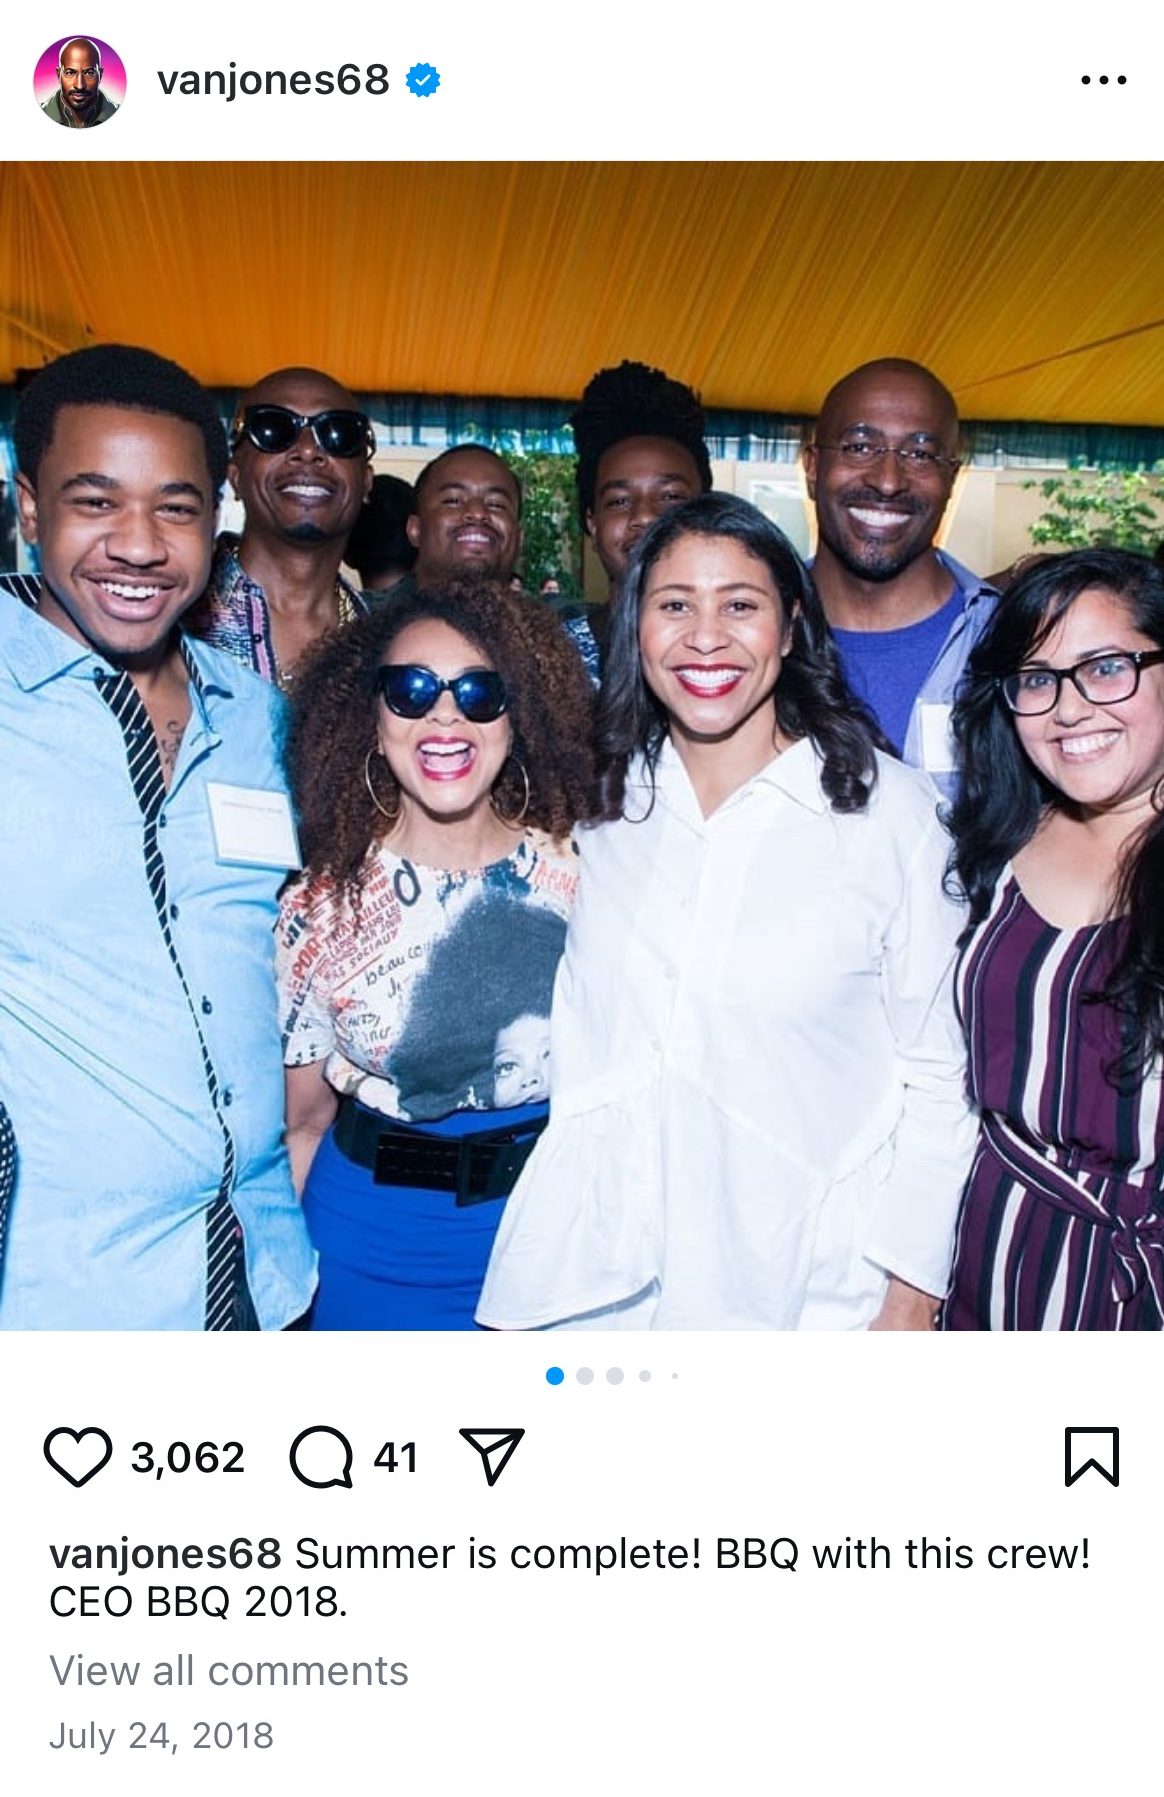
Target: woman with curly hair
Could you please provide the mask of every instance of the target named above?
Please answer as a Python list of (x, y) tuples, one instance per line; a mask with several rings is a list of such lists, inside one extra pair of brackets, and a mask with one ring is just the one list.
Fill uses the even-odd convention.
[(477, 1314), (489, 1326), (930, 1328), (947, 1280), (956, 1207), (974, 1136), (963, 1094), (964, 1056), (949, 991), (960, 911), (943, 893), (946, 841), (929, 780), (879, 751), (874, 726), (846, 689), (812, 584), (783, 533), (745, 501), (712, 493), (669, 512), (637, 544), (616, 603), (597, 734), (604, 775), (605, 823), (580, 835), (584, 887), (557, 984), (552, 1029), (555, 1086), (551, 1123), (508, 1206)]
[(549, 1001), (579, 876), (570, 830), (592, 810), (591, 695), (577, 656), (551, 612), (528, 599), (487, 585), (429, 591), (360, 620), (325, 645), (295, 687), (289, 755), (306, 869), (282, 898), (278, 953), (288, 1091), (288, 1145), (321, 1265), (313, 1328), (468, 1329), (504, 1200), (546, 1117)]
[(953, 1330), (1161, 1330), (1164, 1320), (1164, 574), (1145, 557), (1111, 549), (1090, 549), (1038, 560), (1017, 578), (973, 654), (953, 722), (965, 769), (953, 814), (954, 874), (971, 907), (956, 987), (969, 1045), (971, 1091), (982, 1111), (979, 1144), (966, 1190), (944, 1327)]

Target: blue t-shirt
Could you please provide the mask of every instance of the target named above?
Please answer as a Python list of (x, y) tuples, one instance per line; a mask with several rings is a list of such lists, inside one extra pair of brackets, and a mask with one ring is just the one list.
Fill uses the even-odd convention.
[(833, 635), (846, 679), (857, 697), (868, 705), (884, 732), (899, 753), (903, 751), (912, 708), (952, 626), (965, 605), (965, 595), (957, 585), (949, 600), (931, 616), (901, 628), (882, 631), (833, 630)]

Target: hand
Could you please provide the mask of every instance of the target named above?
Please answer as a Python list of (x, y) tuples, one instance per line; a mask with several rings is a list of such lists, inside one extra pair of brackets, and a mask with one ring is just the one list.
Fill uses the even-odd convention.
[(871, 1331), (931, 1331), (935, 1325), (938, 1308), (938, 1299), (891, 1276), (880, 1311), (869, 1327)]

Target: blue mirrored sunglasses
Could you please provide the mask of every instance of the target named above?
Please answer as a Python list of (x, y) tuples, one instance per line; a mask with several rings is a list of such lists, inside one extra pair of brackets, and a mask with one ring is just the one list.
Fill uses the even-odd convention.
[(467, 722), (485, 724), (497, 720), (507, 709), (507, 697), (502, 677), (495, 670), (471, 669), (450, 680), (443, 680), (430, 669), (418, 664), (388, 664), (377, 669), (376, 688), (389, 710), (399, 717), (415, 720), (430, 714), (443, 692), (450, 692), (458, 711)]

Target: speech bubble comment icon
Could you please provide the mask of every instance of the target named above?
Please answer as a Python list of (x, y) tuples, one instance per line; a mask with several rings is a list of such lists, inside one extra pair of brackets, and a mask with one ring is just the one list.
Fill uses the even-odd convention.
[(110, 1437), (103, 1429), (93, 1426), (77, 1431), (63, 1426), (50, 1431), (43, 1444), (44, 1455), (50, 1466), (75, 1487), (80, 1488), (101, 1471), (111, 1458), (113, 1445)]
[(289, 1452), (290, 1469), (300, 1482), (317, 1489), (326, 1489), (336, 1486), (350, 1489), (352, 1485), (351, 1473), (353, 1452), (350, 1442), (342, 1432), (329, 1425), (315, 1425), (301, 1431), (292, 1442)]

